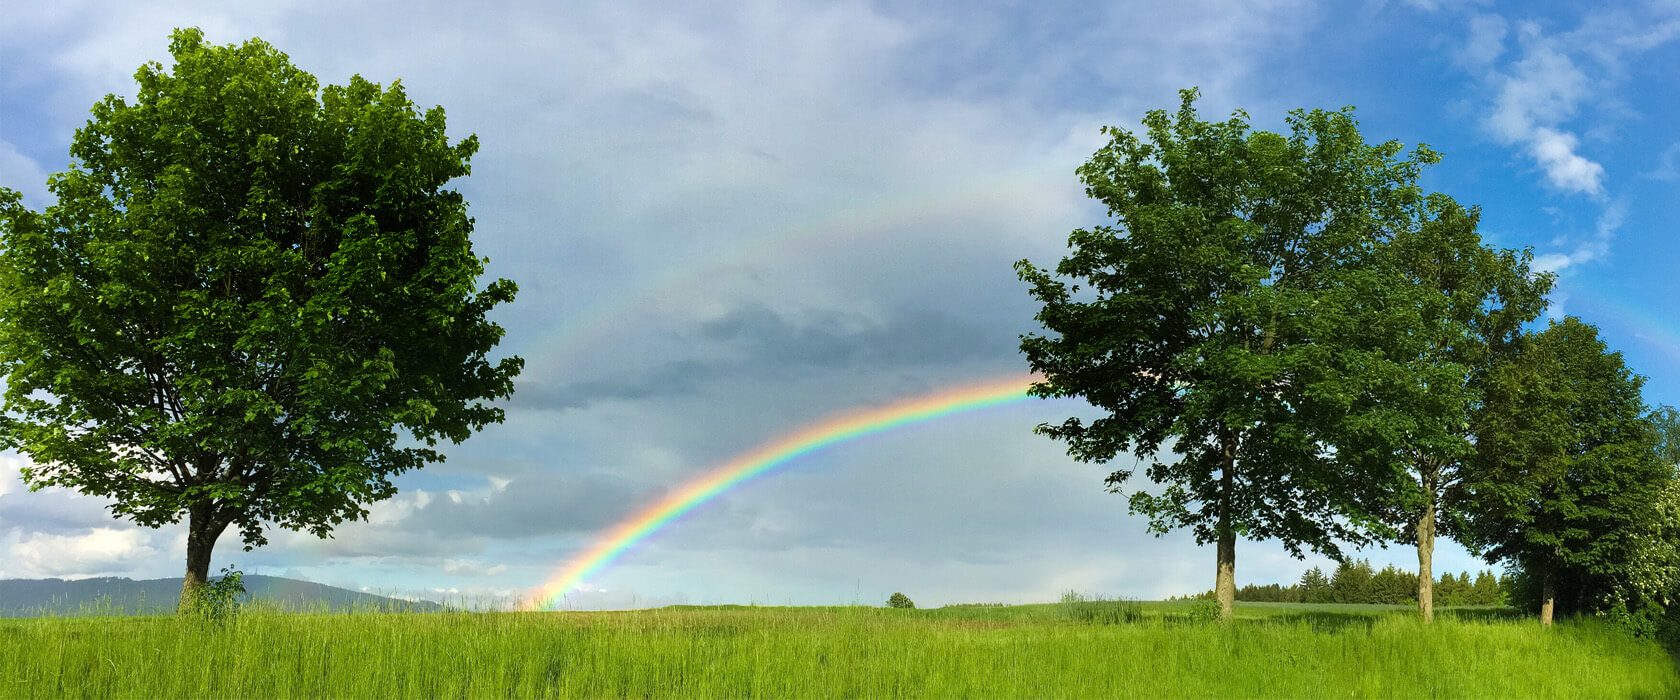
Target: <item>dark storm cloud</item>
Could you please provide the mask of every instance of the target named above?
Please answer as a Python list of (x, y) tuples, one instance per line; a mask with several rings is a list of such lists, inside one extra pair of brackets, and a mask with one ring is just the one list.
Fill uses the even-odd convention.
[(826, 370), (842, 370), (866, 367), (880, 373), (900, 368), (950, 365), (990, 357), (1012, 356), (1014, 338), (939, 311), (914, 309), (892, 312), (882, 321), (863, 314), (824, 310), (783, 313), (757, 303), (743, 304), (722, 316), (699, 323), (678, 335), (680, 343), (720, 358), (713, 360), (682, 359), (665, 362), (646, 370), (623, 372), (612, 377), (559, 385), (522, 381), (514, 395), (512, 407), (552, 410), (583, 408), (604, 400), (643, 400), (695, 393), (712, 381), (771, 375), (780, 377)]
[(663, 495), (663, 489), (638, 487), (621, 478), (597, 474), (576, 474), (553, 472), (534, 472), (516, 476), (500, 488), (485, 492), (463, 492), (455, 499), (447, 493), (432, 494), (431, 500), (394, 525), (396, 529), (411, 532), (428, 532), (455, 537), (481, 536), (496, 539), (518, 539), (597, 530), (622, 519), (626, 513), (657, 500)]
[(723, 317), (701, 324), (700, 336), (738, 348), (744, 353), (744, 362), (754, 366), (814, 366), (847, 367), (863, 364), (884, 368), (962, 362), (987, 353), (1008, 352), (1011, 338), (994, 337), (985, 330), (939, 311), (914, 309), (894, 312), (881, 322), (860, 314), (825, 311), (805, 313), (795, 317), (777, 312), (759, 303), (741, 306)]
[(671, 361), (639, 373), (621, 375), (606, 379), (590, 380), (558, 385), (536, 381), (519, 381), (510, 407), (544, 410), (558, 410), (582, 408), (606, 400), (638, 400), (691, 393), (704, 383), (722, 374), (726, 369), (723, 365), (692, 360)]

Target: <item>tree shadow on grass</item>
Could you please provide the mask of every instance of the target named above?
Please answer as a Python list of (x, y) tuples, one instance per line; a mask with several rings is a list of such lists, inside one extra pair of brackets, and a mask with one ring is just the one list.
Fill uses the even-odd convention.
[(1339, 632), (1351, 629), (1360, 629), (1369, 630), (1383, 615), (1334, 612), (1302, 611), (1281, 614), (1251, 621), (1262, 624), (1272, 623), (1295, 624), (1303, 624), (1319, 631)]
[(1450, 608), (1437, 611), (1437, 617), (1448, 618), (1464, 621), (1486, 622), (1495, 621), (1516, 620), (1525, 617), (1525, 612), (1509, 607), (1467, 607), (1463, 608)]
[[(1294, 611), (1272, 615), (1251, 622), (1275, 622), (1304, 624), (1323, 631), (1341, 631), (1349, 629), (1370, 629), (1377, 621), (1397, 617), (1416, 617), (1416, 611), (1390, 610), (1375, 611)], [(1468, 622), (1489, 622), (1520, 619), (1523, 615), (1519, 610), (1503, 607), (1468, 607), (1436, 609), (1436, 619), (1449, 619)]]

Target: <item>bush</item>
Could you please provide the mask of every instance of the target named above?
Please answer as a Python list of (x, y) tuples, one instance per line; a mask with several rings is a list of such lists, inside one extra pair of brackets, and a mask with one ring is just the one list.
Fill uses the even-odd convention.
[(1630, 611), (1627, 604), (1623, 600), (1618, 599), (1598, 614), (1613, 626), (1635, 638), (1657, 638), (1660, 621), (1664, 613), (1663, 607), (1652, 602), (1648, 602), (1634, 611)]
[(192, 612), (206, 621), (213, 623), (220, 624), (230, 621), (237, 615), (248, 593), (242, 583), (243, 573), (229, 566), (222, 569), (222, 575), (218, 578), (208, 582), (200, 588), (192, 607)]
[(1212, 623), (1221, 621), (1221, 605), (1217, 600), (1208, 598), (1198, 598), (1190, 608), (1189, 615), (1190, 620), (1197, 623)]
[(905, 609), (914, 609), (915, 605), (912, 600), (900, 592), (896, 592), (888, 599), (887, 604), (890, 608)]

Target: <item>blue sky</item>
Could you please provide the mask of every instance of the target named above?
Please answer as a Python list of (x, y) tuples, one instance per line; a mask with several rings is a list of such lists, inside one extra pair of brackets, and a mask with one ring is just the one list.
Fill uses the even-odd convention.
[[(477, 220), (475, 245), (522, 293), (495, 317), (509, 330), (503, 348), (528, 359), (505, 422), (448, 451), (449, 461), (400, 478), (401, 493), (327, 541), (281, 531), (255, 553), (224, 537), (213, 564), (358, 588), (493, 601), (522, 595), (622, 518), (728, 457), (823, 417), (1024, 369), (1015, 336), (1033, 329), (1032, 305), (1009, 263), (1056, 261), (1071, 229), (1102, 221), (1071, 173), (1101, 144), (1100, 125), (1135, 128), (1144, 110), (1176, 106), (1176, 90), (1198, 85), (1207, 117), (1245, 108), (1257, 127), (1279, 129), (1287, 109), (1355, 105), (1367, 139), (1427, 143), (1447, 156), (1424, 183), (1483, 209), (1483, 236), (1496, 246), (1527, 247), (1560, 278), (1552, 313), (1583, 316), (1644, 376), (1648, 402), (1680, 405), (1680, 281), (1672, 271), (1680, 244), (1680, 3), (1359, 2), (1032, 3), (978, 10), (967, 3), (510, 3), (489, 9), (452, 3), (41, 3), (0, 13), (0, 183), (46, 205), (45, 176), (66, 166), (69, 137), (105, 93), (130, 94), (139, 64), (164, 58), (171, 27), (199, 26), (218, 44), (265, 38), (325, 83), (402, 80), (417, 103), (445, 107), (453, 134), (481, 138), (472, 176), (459, 182)], [(1214, 552), (1181, 533), (1154, 538), (1102, 484), (1107, 468), (1073, 462), (1029, 426), (1089, 410), (1068, 402), (1007, 406), (842, 445), (719, 498), (630, 553), (569, 599), (578, 608), (678, 602), (873, 603), (900, 589), (920, 603), (1049, 600), (1064, 590), (1148, 598), (1211, 588)], [(139, 529), (109, 518), (102, 502), (63, 491), (26, 492), (16, 476), (23, 457), (0, 454), (0, 577), (179, 576), (184, 558), (183, 528)], [(1275, 542), (1238, 545), (1238, 582), (1289, 582), (1324, 559), (1292, 560)], [(1450, 544), (1438, 554), (1437, 571), (1475, 569), (1479, 562)], [(1360, 554), (1415, 569), (1413, 551), (1394, 546)]]

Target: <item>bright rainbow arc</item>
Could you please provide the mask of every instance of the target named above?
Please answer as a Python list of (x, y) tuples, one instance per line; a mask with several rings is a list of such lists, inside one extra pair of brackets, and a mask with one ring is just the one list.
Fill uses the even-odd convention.
[(952, 389), (876, 409), (837, 416), (805, 427), (796, 432), (764, 444), (717, 467), (681, 487), (678, 491), (620, 523), (611, 532), (559, 571), (533, 598), (538, 609), (553, 609), (568, 592), (646, 538), (702, 504), (743, 483), (794, 460), (841, 442), (953, 414), (1028, 400), (1027, 389), (1036, 377), (1015, 376)]

